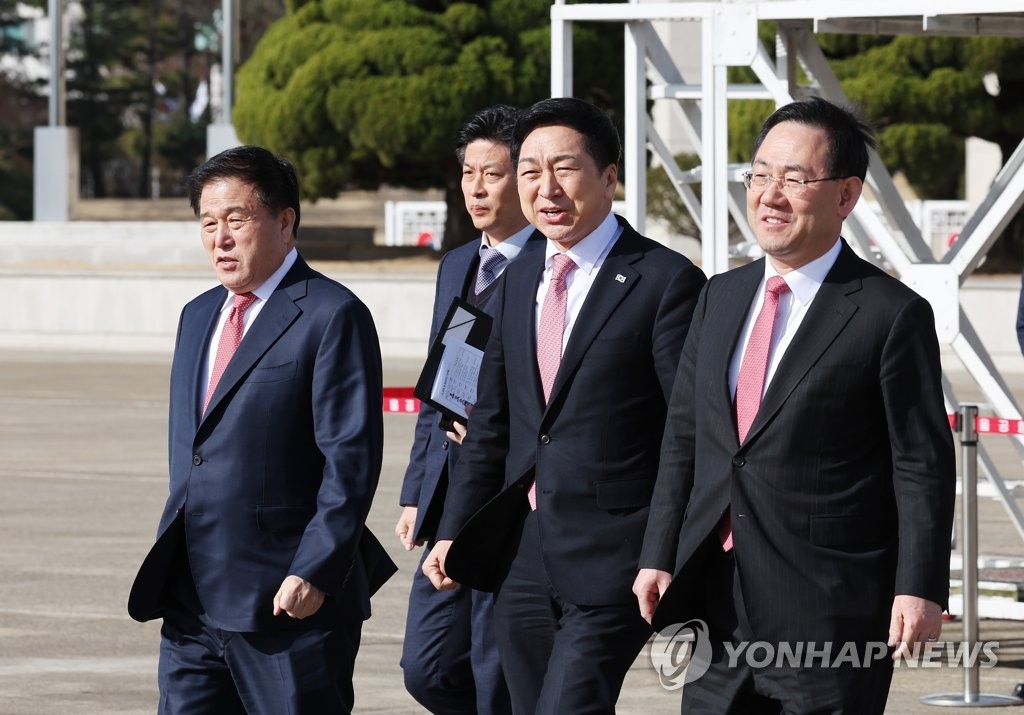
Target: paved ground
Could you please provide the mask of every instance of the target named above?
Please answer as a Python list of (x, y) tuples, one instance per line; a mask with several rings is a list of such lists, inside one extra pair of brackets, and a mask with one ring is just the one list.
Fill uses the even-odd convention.
[[(166, 492), (165, 448), (167, 359), (158, 357), (7, 353), (0, 353), (0, 605), (0, 713), (7, 715), (154, 713), (158, 624), (139, 625), (126, 617), (125, 604), (132, 577), (150, 543)], [(370, 525), (390, 547), (402, 570), (374, 599), (375, 617), (366, 624), (357, 673), (357, 713), (421, 713), (404, 691), (398, 664), (408, 583), (418, 555), (400, 552), (391, 533), (399, 486), (412, 433), (412, 417), (393, 414), (386, 419), (386, 450), (383, 475)], [(981, 672), (982, 691), (1006, 694), (1024, 677), (1024, 622), (982, 621), (982, 639), (1000, 641), (999, 666)], [(935, 712), (917, 702), (922, 694), (963, 691), (963, 675), (959, 669), (897, 669), (888, 713)], [(663, 691), (644, 653), (630, 672), (618, 712), (628, 714), (678, 712), (678, 694)], [(1023, 545), (996, 502), (981, 500), (982, 552), (1024, 557)], [(418, 366), (405, 362), (385, 365), (388, 385), (410, 385)], [(993, 455), (1012, 473), (1020, 473), (1020, 465), (1004, 440), (992, 443)], [(943, 636), (956, 641), (960, 625), (950, 623)]]

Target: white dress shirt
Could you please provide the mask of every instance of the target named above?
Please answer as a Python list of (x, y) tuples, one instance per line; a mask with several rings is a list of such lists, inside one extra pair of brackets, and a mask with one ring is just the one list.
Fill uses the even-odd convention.
[[(834, 264), (841, 249), (841, 243), (837, 237), (836, 242), (824, 255), (782, 276), (790, 290), (780, 296), (769, 352), (769, 357), (762, 396), (767, 389), (781, 359), (796, 333), (821, 285)], [(757, 317), (764, 302), (766, 281), (770, 278), (779, 275), (769, 259), (765, 259), (765, 274), (760, 283), (730, 363), (729, 376), (730, 393), (734, 398), (742, 359)]]
[[(246, 312), (244, 319), (243, 338), (266, 302), (296, 261), (298, 256), (297, 249), (293, 247), (284, 259), (280, 267), (262, 284), (251, 292), (258, 298)], [(207, 349), (205, 370), (203, 372), (204, 378), (200, 383), (199, 402), (201, 406), (207, 393), (220, 340), (220, 336), (234, 303), (234, 293), (229, 290), (221, 307), (217, 323), (210, 340)]]
[[(572, 259), (577, 266), (567, 274), (566, 280), (567, 290), (566, 323), (564, 328), (562, 344), (564, 350), (574, 325), (591, 287), (611, 248), (623, 231), (613, 213), (609, 213), (599, 226), (590, 234), (571, 247), (565, 254)], [(550, 284), (553, 271), (552, 257), (560, 252), (556, 244), (549, 240), (546, 246), (544, 272), (537, 291), (535, 317), (535, 334), (539, 329), (541, 309)]]
[(499, 277), (504, 271), (508, 264), (516, 259), (535, 229), (531, 224), (527, 224), (524, 228), (493, 246), (489, 245), (486, 238), (481, 235), (478, 253), (481, 261), (487, 250), (495, 250), (502, 254), (506, 260), (500, 264), (495, 272), (495, 278)]

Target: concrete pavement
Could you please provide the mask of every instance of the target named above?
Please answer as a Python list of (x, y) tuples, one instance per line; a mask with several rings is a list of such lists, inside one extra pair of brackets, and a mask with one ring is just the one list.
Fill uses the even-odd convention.
[[(124, 356), (3, 351), (0, 355), (0, 576), (0, 715), (147, 713), (155, 712), (158, 623), (137, 624), (127, 617), (125, 605), (132, 578), (150, 544), (166, 493), (166, 422), (169, 355)], [(403, 689), (399, 661), (409, 580), (420, 554), (401, 551), (391, 530), (398, 513), (397, 496), (412, 436), (413, 416), (387, 415), (384, 471), (369, 522), (402, 569), (374, 598), (374, 617), (365, 625), (356, 678), (357, 713), (422, 713)], [(981, 639), (1000, 641), (998, 666), (981, 672), (981, 691), (1007, 694), (1024, 676), (1024, 622), (986, 620), (981, 623)], [(918, 704), (919, 695), (963, 690), (963, 671), (946, 667), (919, 669), (897, 668), (888, 713), (933, 713), (936, 709)], [(644, 651), (629, 674), (618, 711), (625, 715), (678, 712), (679, 693), (663, 691)], [(1023, 557), (1024, 547), (1000, 505), (989, 499), (981, 499), (981, 553)], [(385, 362), (387, 385), (411, 385), (419, 366), (410, 360)], [(993, 456), (1006, 472), (1019, 475), (1020, 465), (1004, 438), (990, 438)], [(957, 640), (960, 627), (956, 621), (947, 625), (943, 639)], [(1015, 375), (1013, 387), (1024, 389), (1024, 375)]]

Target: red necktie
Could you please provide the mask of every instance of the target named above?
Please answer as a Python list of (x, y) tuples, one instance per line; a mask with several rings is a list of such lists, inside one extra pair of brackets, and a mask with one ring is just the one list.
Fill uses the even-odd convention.
[[(556, 253), (552, 258), (553, 272), (542, 307), (537, 337), (537, 360), (545, 402), (549, 399), (562, 355), (562, 347), (565, 324), (567, 297), (566, 275), (577, 266), (566, 254)], [(536, 509), (536, 483), (531, 485), (528, 495), (531, 509)]]
[(234, 294), (234, 305), (222, 330), (206, 396), (204, 402), (202, 412), (204, 415), (219, 381), (242, 339), (244, 332), (244, 317), (247, 310), (258, 299), (253, 293)]
[[(735, 399), (736, 419), (739, 443), (743, 444), (760, 406), (763, 392), (773, 332), (780, 296), (790, 289), (781, 276), (774, 276), (767, 281), (764, 302), (755, 322), (742, 360), (737, 382)], [(732, 533), (729, 515), (727, 511), (719, 526), (719, 534), (723, 550), (728, 551), (732, 549)]]

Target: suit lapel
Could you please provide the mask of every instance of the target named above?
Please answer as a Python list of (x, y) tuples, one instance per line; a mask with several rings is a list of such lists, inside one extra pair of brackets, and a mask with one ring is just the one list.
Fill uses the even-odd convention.
[[(473, 242), (474, 251), (462, 251), (452, 255), (446, 263), (446, 271), (445, 287), (450, 293), (451, 297), (457, 296), (463, 298), (467, 297), (475, 284), (476, 272), (479, 253), (479, 242)], [(450, 298), (446, 303), (451, 303)]]
[(278, 287), (272, 294), (248, 330), (217, 385), (206, 411), (206, 415), (212, 414), (226, 395), (244, 378), (263, 355), (281, 336), (302, 312), (295, 302), (306, 295), (307, 281), (312, 272), (300, 257)]
[(773, 419), (789, 396), (811, 368), (835, 340), (859, 308), (848, 296), (861, 289), (861, 279), (855, 270), (858, 259), (849, 247), (844, 243), (840, 254), (812, 302), (793, 339), (786, 350), (766, 391), (760, 407), (748, 435), (747, 443), (755, 439), (765, 426)]
[(738, 436), (729, 379), (730, 368), (746, 318), (764, 274), (764, 258), (736, 271), (744, 271), (745, 275), (737, 275), (737, 286), (726, 285), (723, 290), (722, 309), (711, 312), (705, 319), (706, 324), (715, 327), (704, 334), (718, 337), (708, 353), (710, 363), (715, 366), (714, 383), (718, 392), (718, 399), (724, 404), (738, 443)]
[(204, 371), (207, 367), (207, 356), (210, 339), (213, 333), (223, 305), (227, 297), (227, 290), (222, 288), (210, 291), (201, 298), (201, 302), (196, 308), (196, 318), (182, 325), (182, 331), (176, 351), (180, 351), (183, 356), (188, 354), (192, 367), (184, 372), (187, 382), (184, 393), (190, 397), (191, 428), (196, 429), (201, 418), (200, 411), (204, 395), (200, 395), (200, 387), (206, 383)]
[(528, 242), (529, 253), (521, 253), (517, 260), (523, 264), (522, 270), (515, 272), (514, 276), (507, 269), (505, 275), (506, 287), (506, 306), (514, 306), (514, 310), (522, 310), (526, 312), (525, 319), (515, 320), (513, 324), (517, 332), (513, 344), (523, 350), (515, 363), (522, 366), (531, 385), (540, 411), (544, 409), (543, 392), (537, 362), (536, 309), (536, 298), (539, 285), (543, 275), (546, 241), (537, 241), (535, 247)]

